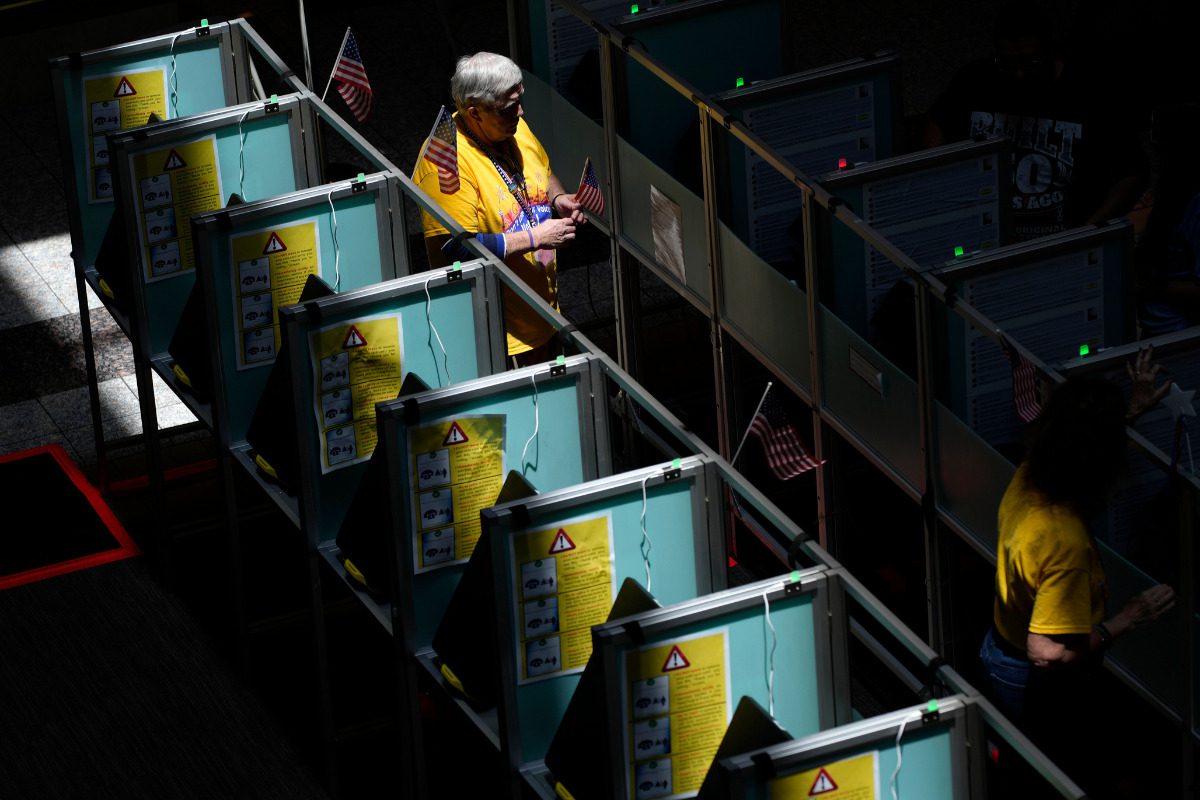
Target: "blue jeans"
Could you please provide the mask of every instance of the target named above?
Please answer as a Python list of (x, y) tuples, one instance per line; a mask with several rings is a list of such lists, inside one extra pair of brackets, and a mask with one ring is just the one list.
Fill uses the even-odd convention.
[(1020, 658), (1002, 650), (996, 640), (996, 635), (993, 630), (989, 629), (983, 640), (979, 656), (989, 680), (992, 698), (1000, 709), (1013, 721), (1021, 720), (1023, 713), (1025, 696), (1031, 668), (1031, 663), (1025, 658)]

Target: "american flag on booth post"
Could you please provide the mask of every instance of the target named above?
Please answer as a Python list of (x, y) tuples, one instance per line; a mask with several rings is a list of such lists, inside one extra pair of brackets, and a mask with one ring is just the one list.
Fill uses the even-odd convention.
[(334, 68), (332, 79), (338, 82), (336, 89), (343, 99), (358, 122), (362, 123), (366, 121), (372, 109), (373, 93), (363, 65), (360, 52), (354, 35), (348, 27), (340, 54)]
[(427, 142), (422, 157), (438, 167), (439, 187), (443, 194), (455, 194), (460, 186), (456, 145), (457, 133), (453, 115), (442, 105)]
[(825, 461), (817, 462), (807, 451), (795, 426), (788, 420), (783, 405), (768, 393), (761, 404), (758, 412), (750, 423), (749, 430), (762, 444), (771, 472), (780, 480), (787, 480), (821, 466)]
[(590, 156), (586, 160), (579, 187), (574, 198), (585, 209), (598, 216), (603, 216), (605, 204), (598, 180)]
[(1005, 345), (1004, 350), (1009, 360), (1012, 371), (1013, 403), (1019, 418), (1026, 423), (1032, 423), (1041, 413), (1040, 395), (1041, 391), (1040, 379), (1036, 368), (1010, 345)]

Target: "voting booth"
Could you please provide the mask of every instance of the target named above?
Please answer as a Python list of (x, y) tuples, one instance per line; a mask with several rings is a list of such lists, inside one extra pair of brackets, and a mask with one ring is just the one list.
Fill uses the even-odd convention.
[(659, 603), (670, 604), (703, 596), (726, 585), (721, 505), (709, 499), (719, 495), (713, 465), (705, 458), (690, 457), (585, 483), (483, 510), (483, 529), (491, 547), (492, 613), (485, 616), (484, 630), (493, 631), (497, 640), (498, 738), (502, 752), (514, 775), (525, 765), (542, 760), (592, 653), (592, 626), (607, 621), (621, 585), (632, 578)]
[(396, 180), (381, 172), (353, 180), (315, 187), (192, 217), (198, 278), (175, 332), (159, 372), (182, 384), (181, 393), (214, 402), (221, 425), (216, 434), (226, 447), (243, 440), (282, 343), (281, 308), (299, 302), (308, 275), (318, 275), (331, 291), (346, 293), (408, 274), (406, 240)]
[(113, 211), (114, 182), (110, 137), (146, 125), (153, 114), (159, 120), (172, 120), (252, 100), (252, 81), (246, 70), (247, 47), (239, 25), (232, 23), (202, 24), (194, 28), (51, 59), (50, 68), (57, 108), (74, 257), (77, 272), (93, 265)]
[[(1009, 189), (1005, 140), (999, 137), (975, 142), (963, 142), (823, 172), (817, 179), (829, 191), (857, 212), (862, 219), (922, 266), (940, 265), (951, 259), (983, 253), (1008, 243)], [(824, 256), (820, 262), (822, 301), (861, 334), (876, 341), (883, 335), (875, 321), (903, 274), (897, 266), (845, 226), (830, 218), (817, 251)], [(912, 295), (909, 288), (895, 302), (907, 302), (911, 313)]]
[(552, 796), (557, 786), (579, 800), (594, 798), (693, 797), (701, 786), (741, 697), (752, 697), (786, 730), (810, 733), (838, 724), (838, 706), (848, 702), (845, 619), (836, 572), (818, 567), (717, 592), (593, 627), (594, 658), (587, 669), (601, 676), (595, 683), (582, 678), (596, 695), (595, 702), (572, 701), (571, 713), (600, 715), (595, 719), (565, 721), (572, 735), (555, 738), (544, 767), (527, 769), (525, 778), (541, 796)]
[(591, 357), (584, 355), (515, 370), (391, 400), (378, 406), (378, 436), (388, 475), (390, 527), (388, 533), (394, 545), (396, 580), (393, 588), (394, 634), (409, 655), (426, 649), (481, 534), (480, 511), (494, 504), (509, 471), (515, 471), (539, 491), (549, 491), (599, 477), (609, 472), (607, 397), (598, 390), (601, 376)]
[(110, 136), (115, 201), (121, 208), (116, 217), (123, 226), (127, 263), (104, 263), (96, 283), (104, 296), (127, 294), (131, 333), (136, 353), (150, 361), (165, 351), (195, 279), (195, 256), (190, 219), (193, 214), (222, 209), (234, 194), (242, 201), (269, 198), (320, 182), (311, 107), (301, 95), (287, 95), (265, 103), (251, 103), (148, 126), (133, 133)]
[(805, 798), (838, 792), (847, 797), (919, 797), (929, 800), (959, 800), (984, 797), (983, 777), (987, 748), (978, 717), (977, 701), (970, 696), (954, 695), (805, 736), (800, 734), (795, 740), (721, 760), (716, 766), (729, 798), (748, 800), (772, 798)]
[[(278, 501), (303, 532), (311, 547), (332, 540), (377, 444), (376, 404), (396, 398), (406, 375), (416, 373), (426, 385), (445, 385), (490, 374), (502, 367), (503, 332), (490, 300), (498, 292), (486, 267), (475, 262), (380, 283), (280, 309), (286, 364), (291, 376), (280, 395), (258, 399), (268, 416), (290, 404), (291, 415), (278, 413), (280, 425), (295, 419), (292, 435), (297, 444), (293, 495), (264, 476), (259, 455), (248, 442), (232, 442), (232, 454)], [(285, 367), (278, 360), (273, 369)]]
[[(967, 304), (976, 309), (1045, 362), (1055, 362), (1133, 340), (1132, 285), (1133, 223), (1125, 220), (1086, 227), (945, 262), (931, 272)], [(1013, 366), (1003, 349), (955, 315), (946, 314), (944, 379), (947, 402), (983, 439), (995, 443), (1018, 439), (1020, 424), (1013, 402), (1012, 377)]]
[[(798, 171), (815, 178), (835, 170), (894, 156), (900, 125), (900, 62), (894, 53), (886, 52), (833, 64), (799, 73), (727, 88), (713, 97), (714, 103), (729, 112)], [(802, 211), (802, 197), (795, 186), (766, 161), (731, 137), (720, 137), (723, 184), (730, 207), (728, 218), (733, 229), (764, 262), (787, 265), (804, 246), (795, 233)]]

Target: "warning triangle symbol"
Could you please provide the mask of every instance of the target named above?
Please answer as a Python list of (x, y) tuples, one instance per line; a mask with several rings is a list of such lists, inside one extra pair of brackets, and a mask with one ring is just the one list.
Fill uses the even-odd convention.
[(345, 349), (360, 347), (367, 345), (366, 340), (356, 326), (351, 325), (348, 331), (342, 346)]
[(126, 97), (135, 95), (138, 93), (126, 77), (122, 77), (114, 93), (114, 97)]
[(173, 170), (185, 167), (188, 165), (177, 152), (176, 150), (172, 149), (169, 154), (163, 167), (164, 170)]
[(563, 528), (560, 528), (555, 537), (549, 551), (551, 555), (572, 550), (577, 547)]
[(443, 446), (460, 444), (468, 441), (468, 437), (456, 421), (451, 423), (450, 428), (443, 441)]
[(673, 646), (666, 659), (662, 668), (663, 672), (671, 671), (685, 668), (691, 665), (680, 649), (678, 645)]
[(809, 797), (834, 791), (839, 788), (825, 768), (821, 768), (818, 773), (811, 788), (808, 793)]
[(281, 240), (277, 233), (272, 232), (264, 248), (263, 253), (265, 255), (282, 252), (288, 249), (286, 245)]

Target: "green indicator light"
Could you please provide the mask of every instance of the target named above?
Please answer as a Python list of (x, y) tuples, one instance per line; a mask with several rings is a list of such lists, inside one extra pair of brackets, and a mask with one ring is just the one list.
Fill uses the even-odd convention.
[(630, 8), (630, 12), (631, 14), (635, 14), (639, 12), (639, 5), (635, 3), (633, 4), (632, 4)]
[(800, 571), (793, 571), (789, 576), (789, 581), (794, 583), (800, 580)]
[(272, 94), (270, 100), (271, 103), (276, 103), (278, 102), (278, 98), (277, 94)]
[(207, 27), (209, 26), (209, 22), (207, 18), (203, 18), (200, 23), (200, 27)]
[(565, 365), (565, 356), (560, 355), (556, 357), (556, 364), (560, 366)]
[(456, 261), (452, 264), (452, 268), (455, 270), (460, 270), (461, 268), (461, 261)]
[(932, 699), (928, 703), (926, 708), (928, 713), (936, 713), (938, 710), (938, 704), (936, 700)]
[(745, 85), (745, 81), (743, 77), (738, 77), (736, 80), (736, 87), (739, 88), (743, 87)]
[(1079, 356), (1082, 357), (1087, 356), (1090, 352), (1090, 348), (1088, 344), (1083, 344), (1079, 346)]
[(682, 464), (681, 458), (675, 458), (672, 462), (672, 469), (680, 469)]
[(365, 182), (365, 173), (360, 172), (357, 176), (357, 181), (361, 183), (361, 182)]
[(964, 252), (964, 248), (961, 246), (955, 246), (954, 253), (955, 257), (959, 257), (963, 256)]

